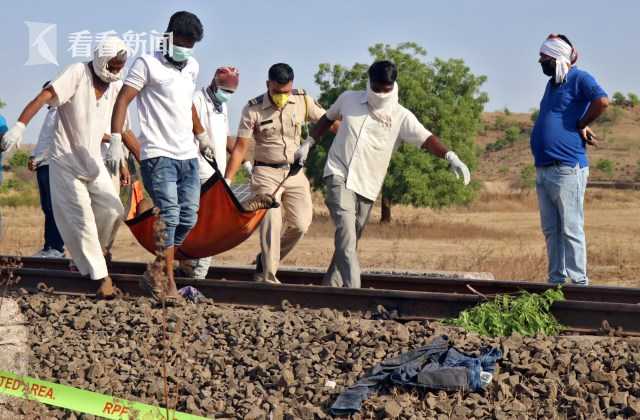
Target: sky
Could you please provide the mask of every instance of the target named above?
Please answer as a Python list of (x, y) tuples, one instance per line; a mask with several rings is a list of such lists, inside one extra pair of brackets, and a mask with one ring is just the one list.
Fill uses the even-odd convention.
[[(4, 3), (0, 21), (0, 32), (4, 38), (0, 74), (0, 99), (8, 105), (0, 111), (12, 126), (25, 105), (36, 95), (44, 82), (53, 78), (72, 62), (89, 60), (71, 55), (69, 35), (86, 29), (93, 36), (97, 33), (113, 30), (120, 34), (130, 30), (137, 33), (154, 31), (163, 32), (172, 13), (179, 10), (188, 10), (198, 15), (204, 25), (204, 40), (196, 45), (194, 54), (200, 65), (199, 86), (207, 86), (217, 66), (234, 65), (240, 70), (240, 86), (230, 102), (230, 116), (233, 132), (242, 108), (248, 100), (264, 92), (268, 69), (271, 64), (282, 61), (289, 63), (295, 71), (294, 85), (317, 96), (319, 92), (313, 77), (320, 63), (351, 65), (356, 62), (371, 63), (367, 48), (376, 43), (396, 44), (407, 41), (417, 42), (427, 50), (426, 62), (438, 58), (462, 58), (474, 74), (488, 76), (482, 88), (491, 98), (485, 109), (491, 111), (508, 108), (512, 111), (525, 112), (538, 106), (546, 81), (537, 62), (540, 44), (551, 32), (567, 34), (580, 53), (578, 66), (592, 73), (610, 95), (616, 91), (640, 93), (640, 57), (637, 53), (640, 36), (640, 2), (632, 0), (606, 2), (590, 0), (541, 0), (525, 2), (509, 0), (393, 0), (329, 0), (314, 2), (261, 0), (225, 2), (217, 0), (181, 1), (156, 0), (152, 2), (115, 0), (105, 2), (87, 1), (45, 1), (23, 0)], [(26, 22), (56, 24), (57, 64), (30, 65), (29, 30)], [(26, 141), (33, 142), (36, 138), (44, 116), (42, 111), (27, 128)]]

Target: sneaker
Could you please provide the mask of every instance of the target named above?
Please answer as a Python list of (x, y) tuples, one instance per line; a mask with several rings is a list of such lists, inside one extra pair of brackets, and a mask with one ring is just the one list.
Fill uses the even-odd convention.
[(61, 259), (65, 258), (65, 256), (64, 252), (62, 252), (53, 248), (46, 251), (45, 257), (50, 258), (56, 258)]
[(39, 258), (45, 258), (45, 254), (49, 251), (43, 249), (32, 255), (32, 257)]
[(33, 255), (33, 257), (40, 258), (65, 258), (64, 253), (52, 248), (48, 249), (44, 249), (40, 251)]

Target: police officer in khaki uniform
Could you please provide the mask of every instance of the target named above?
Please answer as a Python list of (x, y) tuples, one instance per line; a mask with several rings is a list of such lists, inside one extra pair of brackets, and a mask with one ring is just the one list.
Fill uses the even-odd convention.
[(279, 283), (276, 274), (280, 260), (284, 258), (303, 237), (311, 223), (313, 210), (309, 182), (302, 170), (287, 178), (292, 164), (303, 166), (310, 149), (315, 142), (308, 135), (307, 123), (316, 123), (325, 113), (324, 109), (311, 97), (302, 90), (292, 88), (294, 76), (293, 70), (288, 64), (280, 63), (272, 65), (268, 73), (267, 92), (249, 101), (243, 110), (237, 134), (237, 139), (224, 177), (230, 183), (240, 166), (247, 150), (251, 139), (255, 139), (254, 167), (252, 172), (251, 185), (253, 192), (257, 194), (272, 194), (284, 180), (275, 197), (280, 207), (269, 210), (260, 228), (261, 254), (257, 255), (255, 280), (275, 283)]

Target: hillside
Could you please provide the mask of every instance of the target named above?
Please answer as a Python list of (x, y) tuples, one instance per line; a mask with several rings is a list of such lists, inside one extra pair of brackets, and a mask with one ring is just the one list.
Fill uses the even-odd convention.
[[(476, 140), (479, 162), (475, 179), (482, 181), (508, 181), (516, 187), (522, 182), (530, 182), (534, 172), (532, 168), (533, 160), (529, 146), (529, 138), (532, 127), (531, 114), (495, 112), (484, 114), (483, 119), (484, 126)], [(601, 144), (597, 149), (589, 146), (590, 172), (590, 180), (620, 180), (635, 181), (640, 180), (640, 150), (637, 145), (640, 140), (640, 107), (631, 108), (616, 106), (610, 106), (606, 113), (592, 127), (601, 140)]]

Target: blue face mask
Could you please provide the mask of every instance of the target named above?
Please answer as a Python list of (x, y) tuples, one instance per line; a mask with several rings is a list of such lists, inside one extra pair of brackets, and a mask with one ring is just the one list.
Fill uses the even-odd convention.
[(219, 88), (215, 91), (214, 95), (217, 100), (221, 103), (224, 103), (228, 101), (232, 95), (232, 94), (223, 90)]
[(188, 58), (192, 56), (192, 48), (183, 47), (175, 45), (172, 46), (172, 50), (171, 58), (177, 62), (183, 62), (187, 60)]

